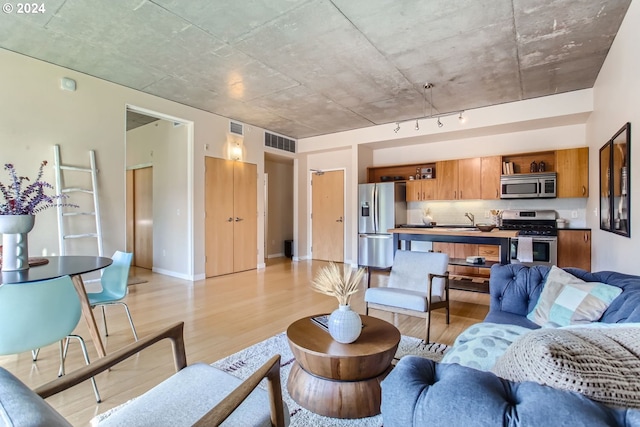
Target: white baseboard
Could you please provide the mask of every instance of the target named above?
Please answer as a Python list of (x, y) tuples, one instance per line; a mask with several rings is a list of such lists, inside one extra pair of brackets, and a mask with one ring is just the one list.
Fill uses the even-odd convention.
[(269, 254), (267, 257), (267, 259), (275, 258), (284, 257), (284, 253), (279, 253), (277, 254)]
[(194, 281), (203, 280), (206, 278), (205, 274), (200, 274), (192, 276), (168, 270), (153, 267), (152, 270), (155, 273), (161, 274), (181, 279), (185, 280)]
[(257, 269), (260, 270), (264, 269), (266, 268), (266, 264), (264, 263), (260, 263), (259, 265), (258, 263)]

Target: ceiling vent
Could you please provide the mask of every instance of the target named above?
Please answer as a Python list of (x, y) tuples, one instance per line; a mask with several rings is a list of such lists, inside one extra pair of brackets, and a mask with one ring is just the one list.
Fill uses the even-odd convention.
[(296, 151), (296, 141), (285, 137), (265, 132), (265, 146), (293, 153), (297, 152)]
[(230, 133), (238, 135), (243, 136), (243, 124), (231, 121), (230, 120), (229, 131)]

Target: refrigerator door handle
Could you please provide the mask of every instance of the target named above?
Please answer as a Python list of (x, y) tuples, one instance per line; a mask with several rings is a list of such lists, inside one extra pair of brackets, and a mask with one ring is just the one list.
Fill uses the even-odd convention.
[(374, 185), (373, 196), (373, 206), (372, 208), (373, 212), (374, 232), (377, 233), (379, 232), (378, 223), (378, 189), (377, 185)]

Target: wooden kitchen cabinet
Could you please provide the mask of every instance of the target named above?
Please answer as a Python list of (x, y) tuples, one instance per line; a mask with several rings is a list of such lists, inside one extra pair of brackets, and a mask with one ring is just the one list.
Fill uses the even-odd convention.
[(481, 198), (484, 200), (494, 200), (500, 198), (500, 180), (502, 172), (502, 160), (500, 156), (481, 157)]
[(563, 230), (558, 230), (557, 263), (559, 267), (575, 267), (590, 271), (591, 269), (591, 231), (587, 230)]
[(588, 147), (582, 147), (580, 148), (557, 150), (556, 155), (557, 187), (557, 197), (562, 198), (589, 197), (589, 151)]
[(480, 199), (482, 194), (481, 191), (481, 158), (478, 157), (472, 158), (461, 159), (457, 161), (458, 175), (458, 199), (463, 200), (469, 200)]
[(456, 200), (459, 198), (458, 193), (458, 160), (450, 160), (446, 161), (440, 161), (436, 163), (437, 190), (436, 195), (436, 200)]
[(435, 179), (426, 179), (422, 180), (407, 181), (406, 194), (406, 201), (408, 202), (430, 200), (434, 200), (436, 195), (437, 184)]

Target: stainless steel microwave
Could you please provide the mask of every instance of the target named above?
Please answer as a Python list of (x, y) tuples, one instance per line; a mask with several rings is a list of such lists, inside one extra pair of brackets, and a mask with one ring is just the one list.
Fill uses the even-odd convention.
[(501, 176), (501, 199), (518, 198), (555, 198), (557, 185), (555, 172), (551, 173), (520, 174), (504, 175)]

